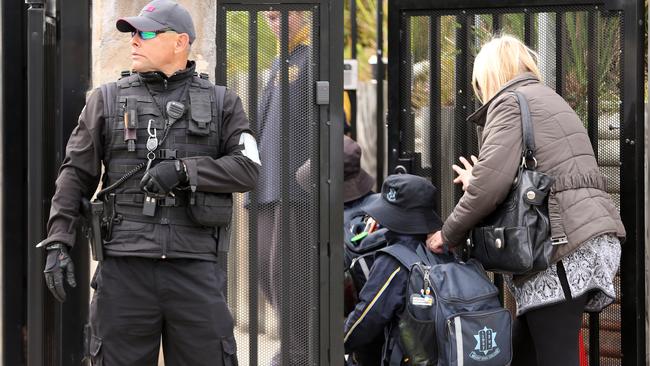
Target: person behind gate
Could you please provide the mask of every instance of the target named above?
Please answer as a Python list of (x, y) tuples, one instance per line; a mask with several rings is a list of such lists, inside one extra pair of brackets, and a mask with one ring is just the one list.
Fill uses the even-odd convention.
[(479, 132), (479, 156), (470, 162), (461, 156), (463, 167), (453, 166), (458, 175), (454, 182), (462, 185), (464, 193), (440, 230), (427, 239), (428, 248), (437, 253), (442, 252), (445, 245), (454, 247), (464, 242), (469, 231), (495, 210), (509, 193), (521, 161), (523, 147), (520, 106), (514, 92), (519, 92), (527, 99), (534, 128), (536, 170), (550, 175), (556, 180), (547, 199), (553, 245), (552, 265), (543, 271), (527, 276), (504, 276), (506, 284), (516, 300), (517, 314), (513, 336), (513, 365), (579, 365), (578, 336), (583, 311), (598, 312), (615, 300), (614, 278), (618, 269), (621, 251), (620, 242), (626, 234), (617, 209), (606, 190), (606, 177), (600, 172), (587, 132), (578, 116), (562, 97), (542, 82), (536, 61), (537, 55), (519, 40), (509, 35), (502, 35), (494, 38), (482, 47), (475, 60), (472, 79), (476, 97), (485, 104), (467, 119), (476, 124)]
[(131, 34), (130, 44), (133, 74), (127, 72), (116, 82), (103, 85), (91, 93), (67, 144), (66, 156), (57, 178), (48, 225), (48, 237), (38, 245), (47, 250), (47, 261), (44, 272), (48, 288), (59, 302), (65, 300), (64, 278), (74, 287), (73, 264), (68, 253), (73, 247), (81, 201), (92, 196), (101, 177), (103, 189), (98, 193), (102, 227), (103, 258), (90, 282), (95, 290), (91, 305), (88, 338), (88, 351), (93, 365), (157, 365), (161, 337), (167, 365), (237, 365), (232, 318), (224, 297), (226, 274), (216, 261), (218, 255), (224, 255), (229, 243), (228, 227), (232, 208), (232, 193), (249, 191), (254, 187), (260, 165), (257, 147), (239, 98), (231, 92), (208, 81), (207, 75), (195, 73), (195, 62), (189, 60), (190, 46), (196, 38), (192, 17), (185, 8), (169, 0), (155, 0), (146, 5), (138, 15), (117, 20), (117, 30)]
[[(360, 291), (358, 304), (348, 316), (344, 328), (344, 342), (346, 354), (351, 354), (348, 364), (355, 365), (358, 360), (354, 359), (354, 352), (366, 352), (374, 351), (367, 348), (373, 345), (378, 336), (384, 334), (383, 357), (383, 364), (400, 365), (406, 355), (399, 342), (399, 331), (397, 323), (404, 306), (409, 271), (394, 257), (380, 253), (376, 257), (364, 286)], [(426, 234), (440, 228), (442, 223), (434, 209), (435, 188), (426, 178), (405, 174), (388, 176), (382, 186), (381, 192), (374, 201), (366, 203), (362, 209), (382, 226), (388, 229), (386, 236), (389, 245), (402, 245), (414, 252), (425, 249)]]

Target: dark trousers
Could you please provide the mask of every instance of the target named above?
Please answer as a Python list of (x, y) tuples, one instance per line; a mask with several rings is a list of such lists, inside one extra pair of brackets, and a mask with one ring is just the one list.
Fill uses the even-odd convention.
[[(308, 222), (308, 218), (312, 216), (307, 206), (291, 203), (288, 207), (288, 215), (282, 217), (280, 204), (261, 205), (258, 217), (258, 248), (260, 275), (260, 288), (278, 316), (281, 332), (285, 331), (288, 344), (281, 344), (281, 350), (285, 354), (275, 356), (271, 365), (294, 366), (302, 366), (311, 364), (309, 357), (310, 343), (313, 339), (309, 331), (314, 329), (311, 322), (313, 312), (310, 305), (314, 301), (312, 295), (317, 285), (309, 286), (309, 280), (317, 269), (310, 267), (310, 256), (315, 254), (315, 250), (310, 248), (310, 233), (317, 224)], [(287, 233), (283, 241), (283, 226)], [(288, 267), (283, 268), (283, 257)], [(283, 357), (284, 363), (280, 362)]]
[(582, 322), (582, 317), (587, 298), (587, 294), (571, 299), (564, 269), (560, 261), (558, 268), (558, 273), (567, 301), (529, 311), (516, 318), (513, 328), (513, 366), (579, 366), (579, 332)]
[(132, 257), (108, 257), (99, 266), (90, 285), (96, 290), (91, 303), (89, 349), (93, 365), (117, 366), (136, 365), (157, 365), (161, 338), (166, 366), (187, 365), (213, 365), (228, 366), (237, 365), (236, 348), (233, 332), (233, 321), (224, 297), (226, 275), (216, 262), (186, 259), (160, 260)]

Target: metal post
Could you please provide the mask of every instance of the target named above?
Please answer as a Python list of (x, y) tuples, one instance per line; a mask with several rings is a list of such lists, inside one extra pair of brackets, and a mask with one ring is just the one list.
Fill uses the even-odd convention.
[[(291, 313), (289, 309), (291, 299), (287, 299), (286, 295), (291, 284), (291, 278), (293, 274), (289, 273), (290, 263), (290, 255), (281, 255), (281, 294), (279, 297), (281, 353), (280, 357), (280, 365), (289, 365), (290, 341), (290, 331), (289, 326)], [(289, 78), (288, 74), (289, 50), (289, 24), (288, 11), (284, 8), (280, 11), (281, 16), (280, 49), (279, 62), (280, 76), (279, 80), (280, 88), (280, 121), (284, 121), (290, 116), (289, 109)], [(281, 193), (280, 214), (283, 219), (290, 221), (290, 213), (288, 190), (289, 174), (294, 175), (288, 171), (290, 157), (289, 152), (289, 144), (281, 144), (280, 168), (282, 167), (280, 188)], [(280, 230), (280, 240), (278, 249), (282, 254), (291, 249), (291, 241), (290, 230), (297, 230), (283, 223)], [(289, 123), (282, 123), (280, 136), (290, 136)]]
[(441, 163), (442, 159), (441, 155), (441, 132), (442, 128), (441, 113), (441, 63), (440, 30), (440, 16), (429, 16), (429, 23), (430, 27), (429, 32), (429, 62), (430, 72), (429, 89), (431, 93), (429, 103), (429, 152), (431, 168), (432, 169), (431, 176), (432, 182), (437, 189), (435, 195), (436, 212), (440, 212), (441, 204)]
[[(2, 227), (11, 229), (2, 232), (1, 243), (3, 255), (3, 260), (0, 264), (3, 282), (2, 305), (2, 337), (0, 341), (3, 351), (0, 357), (0, 365), (24, 365), (26, 352), (23, 336), (26, 329), (27, 285), (25, 277), (27, 252), (26, 206), (27, 198), (25, 167), (26, 163), (25, 151), (27, 124), (16, 121), (26, 121), (26, 74), (24, 66), (26, 62), (26, 32), (13, 30), (25, 30), (26, 18), (26, 10), (24, 4), (18, 1), (2, 1), (0, 5), (2, 13), (2, 49), (11, 51), (11, 57), (5, 52), (2, 56), (0, 73), (2, 80), (2, 89), (6, 90), (5, 86), (11, 88), (11, 93), (3, 93), (0, 106), (11, 106), (11, 108), (3, 108), (1, 113), (2, 147), (0, 155), (2, 162)], [(16, 246), (15, 243), (25, 243)]]
[[(4, 41), (3, 37), (4, 31), (4, 7), (0, 4), (0, 151), (4, 150), (4, 93), (4, 82), (2, 65), (4, 65), (4, 56), (3, 51)], [(0, 300), (0, 324), (0, 363), (4, 363), (4, 341), (5, 337), (4, 318), (5, 313), (4, 308), (5, 289), (4, 284), (4, 274), (3, 270), (0, 270)], [(0, 267), (4, 262), (4, 246), (0, 244)], [(3, 217), (0, 220), (0, 238), (4, 238), (4, 222)], [(4, 195), (2, 191), (0, 191), (0, 207), (4, 208)], [(0, 187), (4, 187), (4, 175), (0, 173)], [(0, 172), (4, 172), (4, 162), (0, 157)]]
[(35, 244), (43, 238), (44, 232), (43, 188), (42, 162), (43, 132), (44, 72), (44, 31), (45, 11), (42, 3), (31, 3), (27, 13), (28, 47), (27, 51), (28, 93), (27, 123), (28, 127), (27, 175), (28, 231), (27, 237), (28, 255), (27, 276), (28, 280), (27, 337), (27, 365), (36, 366), (44, 365), (45, 346), (44, 307), (44, 283), (42, 274), (43, 256), (42, 249), (35, 248)]
[[(469, 38), (469, 31), (468, 16), (464, 10), (457, 17), (457, 22), (461, 25), (456, 31), (456, 44), (458, 48), (465, 51), (459, 53), (456, 57), (455, 69), (456, 79), (456, 103), (454, 117), (454, 132), (453, 136), (454, 142), (454, 157), (467, 156), (467, 123), (465, 123), (468, 113), (469, 103), (468, 76), (467, 74), (469, 61), (469, 56), (467, 51), (470, 45)], [(462, 195), (462, 190), (457, 185), (454, 189), (454, 202), (458, 201)]]
[(598, 26), (598, 15), (595, 10), (588, 11), (587, 30), (587, 73), (588, 77), (587, 84), (587, 128), (589, 137), (595, 154), (596, 160), (598, 160), (598, 103), (598, 85), (597, 72), (598, 63), (597, 56), (598, 44), (596, 39)]
[(564, 35), (565, 13), (560, 11), (556, 12), (556, 18), (555, 57), (556, 68), (555, 81), (555, 90), (558, 94), (563, 95), (563, 73), (564, 69), (563, 64), (563, 57)]
[[(329, 336), (328, 365), (339, 365), (344, 353), (342, 328), (343, 310), (343, 245), (343, 233), (341, 229), (343, 221), (343, 175), (338, 172), (343, 172), (343, 123), (343, 112), (342, 101), (340, 97), (343, 89), (343, 73), (341, 61), (343, 57), (342, 47), (336, 46), (343, 44), (343, 0), (330, 0), (330, 12), (320, 10), (329, 16), (320, 23), (323, 27), (328, 24), (330, 37), (325, 45), (328, 49), (329, 55), (325, 62), (327, 71), (322, 78), (330, 80), (330, 94), (329, 117), (332, 122), (329, 131), (327, 144), (329, 148), (329, 152), (323, 162), (321, 169), (329, 169), (329, 178), (331, 182), (330, 187), (321, 180), (321, 187), (325, 187), (329, 192), (321, 197), (326, 197), (329, 204), (327, 215), (329, 232), (328, 237), (328, 247), (330, 247), (329, 282), (329, 303), (327, 308), (329, 316), (328, 328)], [(321, 354), (326, 355), (325, 350), (321, 348)], [(326, 51), (322, 48), (321, 53)]]
[[(356, 14), (357, 12), (356, 0), (350, 0), (350, 4), (351, 44), (351, 59), (357, 59), (357, 52), (356, 48), (358, 35)], [(357, 111), (357, 90), (349, 90), (348, 94), (350, 101), (350, 129), (352, 136), (352, 138), (356, 140), (357, 134), (357, 123), (356, 119)]]
[(524, 43), (530, 47), (533, 47), (532, 43), (533, 39), (533, 31), (534, 33), (533, 24), (533, 15), (531, 11), (527, 9), (525, 9), (524, 18)]
[[(258, 224), (259, 206), (257, 203), (257, 195), (255, 189), (249, 193), (250, 200), (249, 221), (249, 276), (248, 293), (249, 303), (248, 307), (249, 313), (249, 365), (253, 366), (257, 366), (259, 362), (258, 356), (259, 348), (258, 336), (259, 330), (259, 285), (258, 276), (259, 272), (258, 257)], [(249, 76), (248, 95), (250, 124), (253, 131), (258, 131), (258, 57), (258, 12), (252, 9), (249, 13), (249, 71)], [(223, 14), (223, 22), (226, 18), (224, 12)]]
[(621, 290), (622, 319), (621, 340), (624, 365), (642, 365), (646, 360), (645, 308), (645, 262), (645, 246), (643, 230), (645, 226), (644, 189), (644, 147), (643, 83), (639, 81), (644, 79), (643, 43), (645, 20), (643, 16), (644, 4), (641, 0), (624, 2), (623, 47), (623, 96), (621, 132), (620, 136), (621, 146), (621, 216), (626, 225), (627, 238), (622, 248), (621, 269)]
[(384, 175), (385, 153), (385, 138), (384, 133), (385, 129), (384, 112), (384, 90), (383, 85), (384, 77), (383, 52), (383, 6), (384, 0), (379, 0), (377, 3), (376, 22), (377, 36), (377, 50), (376, 54), (377, 58), (375, 79), (377, 83), (376, 86), (376, 117), (377, 139), (376, 143), (377, 159), (377, 165), (376, 178), (377, 186), (381, 187)]

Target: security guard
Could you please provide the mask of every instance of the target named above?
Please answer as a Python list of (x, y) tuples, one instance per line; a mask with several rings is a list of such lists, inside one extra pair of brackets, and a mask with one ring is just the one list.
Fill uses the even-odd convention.
[(132, 74), (126, 73), (115, 83), (105, 84), (92, 92), (67, 145), (66, 156), (58, 177), (48, 225), (48, 237), (40, 245), (47, 249), (45, 275), (48, 288), (59, 301), (65, 301), (63, 278), (74, 288), (73, 264), (68, 253), (74, 243), (81, 199), (92, 197), (105, 168), (98, 197), (103, 203), (103, 259), (90, 284), (96, 290), (91, 305), (88, 351), (94, 365), (157, 365), (161, 336), (167, 365), (237, 365), (232, 318), (224, 297), (226, 276), (215, 260), (228, 245), (228, 226), (232, 209), (232, 192), (245, 192), (254, 188), (260, 163), (256, 145), (240, 100), (236, 95), (208, 81), (207, 76), (195, 74), (195, 63), (187, 59), (196, 36), (192, 18), (185, 8), (169, 0), (155, 0), (144, 7), (138, 16), (119, 19), (116, 24), (118, 31), (131, 33)]
[[(404, 268), (397, 259), (379, 251), (374, 261), (367, 280), (359, 295), (359, 302), (347, 318), (344, 328), (344, 344), (346, 353), (350, 354), (347, 365), (378, 365), (377, 356), (377, 337), (383, 338), (382, 359), (381, 364), (395, 366), (406, 364), (399, 337), (399, 318), (404, 310), (409, 268)], [(364, 211), (373, 218), (382, 226), (388, 229), (386, 236), (389, 245), (401, 245), (415, 252), (419, 251), (426, 253), (425, 241), (428, 230), (442, 227), (442, 222), (433, 207), (436, 188), (425, 178), (407, 174), (388, 176), (382, 186), (381, 194), (363, 207)], [(366, 359), (357, 359), (361, 354)]]

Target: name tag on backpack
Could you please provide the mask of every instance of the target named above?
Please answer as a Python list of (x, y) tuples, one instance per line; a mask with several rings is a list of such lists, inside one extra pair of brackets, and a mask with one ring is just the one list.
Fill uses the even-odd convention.
[(411, 297), (410, 301), (413, 306), (422, 307), (431, 307), (433, 304), (433, 297), (430, 295), (412, 294)]

